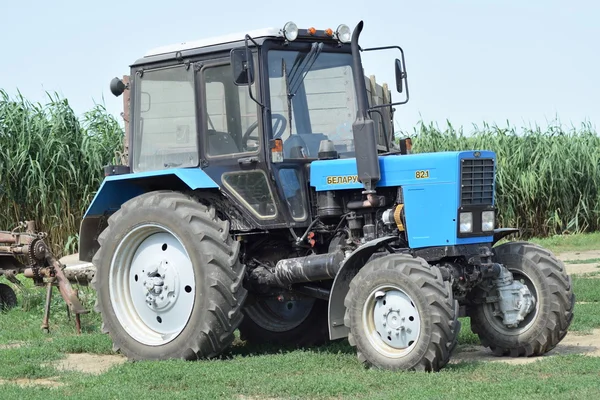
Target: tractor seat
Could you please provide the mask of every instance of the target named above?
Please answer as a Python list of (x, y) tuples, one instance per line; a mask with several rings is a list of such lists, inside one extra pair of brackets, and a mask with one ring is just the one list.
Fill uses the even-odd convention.
[(230, 134), (226, 132), (217, 131), (209, 128), (208, 133), (208, 137), (209, 155), (220, 155), (231, 154), (240, 152), (240, 150)]
[(321, 141), (327, 139), (328, 137), (321, 133), (311, 133), (309, 134), (292, 134), (284, 143), (284, 154), (285, 158), (300, 158), (298, 150), (301, 146), (303, 148), (307, 158), (318, 158), (318, 151)]

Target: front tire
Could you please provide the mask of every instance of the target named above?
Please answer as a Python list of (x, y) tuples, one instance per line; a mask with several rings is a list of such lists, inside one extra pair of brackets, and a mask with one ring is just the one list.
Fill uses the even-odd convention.
[(345, 299), (346, 313), (344, 321), (350, 332), (348, 338), (351, 345), (357, 347), (358, 359), (367, 366), (384, 369), (401, 370), (437, 371), (447, 364), (454, 348), (460, 327), (458, 319), (458, 302), (454, 300), (450, 284), (444, 280), (438, 268), (430, 265), (423, 259), (401, 254), (393, 254), (370, 261), (357, 274), (350, 283), (350, 289)]
[[(532, 292), (536, 300), (535, 307), (516, 328), (509, 328), (503, 325), (501, 316), (494, 316), (492, 303), (479, 304), (468, 309), (472, 331), (478, 335), (483, 346), (490, 348), (495, 355), (500, 356), (509, 355), (513, 357), (541, 355), (553, 349), (565, 336), (572, 321), (575, 298), (572, 290), (571, 279), (567, 274), (564, 264), (542, 247), (526, 242), (509, 242), (493, 248), (493, 261), (503, 265), (512, 273), (515, 280), (521, 280)], [(472, 293), (474, 298), (486, 297), (486, 292), (479, 290)]]
[(98, 270), (92, 282), (98, 296), (96, 310), (101, 313), (103, 324), (102, 329), (112, 337), (114, 350), (119, 350), (131, 360), (191, 359), (215, 357), (234, 341), (234, 332), (242, 320), (241, 308), (247, 293), (241, 284), (245, 269), (239, 260), (239, 243), (230, 238), (228, 222), (220, 219), (213, 208), (201, 204), (191, 197), (177, 192), (161, 191), (147, 193), (125, 203), (109, 218), (108, 226), (99, 237), (100, 248), (92, 260)]

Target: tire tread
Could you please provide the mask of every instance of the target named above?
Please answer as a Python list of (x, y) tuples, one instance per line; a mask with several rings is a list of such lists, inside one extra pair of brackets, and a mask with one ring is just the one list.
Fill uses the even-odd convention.
[[(101, 265), (100, 260), (111, 255), (104, 254), (104, 243), (113, 235), (112, 227), (117, 219), (139, 207), (158, 207), (172, 210), (181, 219), (189, 222), (191, 230), (197, 234), (196, 251), (200, 248), (209, 248), (213, 254), (208, 263), (201, 268), (208, 268), (207, 276), (215, 277), (209, 286), (209, 308), (206, 314), (206, 320), (202, 322), (202, 328), (185, 343), (181, 345), (181, 349), (177, 357), (167, 357), (184, 359), (211, 358), (217, 356), (233, 342), (234, 334), (242, 319), (241, 312), (247, 293), (241, 282), (245, 271), (245, 266), (239, 262), (240, 245), (228, 234), (229, 223), (218, 218), (214, 207), (204, 205), (191, 196), (180, 192), (161, 190), (143, 194), (124, 203), (119, 210), (108, 218), (109, 225), (99, 236), (98, 241), (101, 246), (94, 256), (92, 262), (97, 268)], [(115, 332), (111, 332), (110, 324), (103, 323), (103, 331), (111, 336), (116, 349), (120, 349), (129, 358), (134, 360), (146, 359), (139, 354), (124, 349), (122, 337)], [(102, 303), (99, 295), (94, 308), (102, 315), (104, 307), (111, 307)], [(102, 283), (97, 281), (100, 274), (96, 273), (91, 284), (96, 291)]]

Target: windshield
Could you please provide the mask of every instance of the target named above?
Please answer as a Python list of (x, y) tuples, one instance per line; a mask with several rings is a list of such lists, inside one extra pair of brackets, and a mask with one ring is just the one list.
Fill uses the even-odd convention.
[[(273, 137), (282, 139), (284, 143), (284, 157), (289, 158), (316, 158), (320, 142), (327, 139), (332, 140), (340, 156), (353, 156), (354, 152), (352, 125), (356, 117), (356, 103), (351, 64), (352, 60), (351, 54), (321, 52), (322, 44), (314, 43), (311, 48), (304, 51), (280, 50), (269, 50), (268, 61), (271, 109), (273, 121)], [(285, 123), (280, 123), (283, 118)]]

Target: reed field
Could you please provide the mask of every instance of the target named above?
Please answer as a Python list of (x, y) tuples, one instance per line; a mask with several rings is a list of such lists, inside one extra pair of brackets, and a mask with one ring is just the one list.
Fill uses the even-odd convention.
[(522, 229), (521, 235), (526, 238), (533, 236), (544, 237), (553, 235), (596, 231), (600, 230), (600, 135), (586, 123), (577, 129), (565, 129), (559, 126), (551, 126), (545, 131), (538, 127), (518, 129), (514, 127), (502, 128), (485, 124), (480, 128), (475, 128), (467, 134), (449, 124), (445, 130), (429, 125), (421, 124), (412, 132), (414, 152), (424, 152), (458, 150), (493, 150), (497, 157), (496, 196), (499, 225), (503, 227), (518, 227)]
[(49, 239), (54, 251), (59, 254), (76, 250), (80, 220), (103, 178), (103, 166), (111, 162), (122, 145), (123, 131), (117, 119), (106, 112), (102, 105), (98, 105), (78, 118), (66, 99), (53, 95), (48, 95), (48, 101), (44, 104), (33, 103), (19, 95), (13, 98), (0, 89), (0, 199), (0, 229), (8, 230), (14, 228), (19, 221), (34, 220), (38, 223), (38, 229), (49, 233)]
[[(46, 104), (33, 103), (19, 95), (12, 98), (0, 88), (0, 225), (0, 229), (12, 229), (18, 221), (32, 219), (38, 221), (38, 228), (50, 233), (49, 241), (59, 255), (77, 250), (77, 238), (81, 218), (102, 180), (104, 165), (115, 162), (122, 145), (123, 131), (120, 120), (110, 114), (99, 104), (78, 118), (65, 98), (49, 94)], [(496, 193), (500, 227), (521, 227), (523, 237), (543, 237), (558, 234), (600, 231), (600, 138), (592, 128), (584, 124), (580, 128), (567, 130), (559, 127), (522, 129), (487, 126), (472, 129), (466, 134), (450, 125), (443, 129), (430, 125), (421, 124), (412, 131), (414, 152), (478, 149), (495, 151), (498, 156)]]

